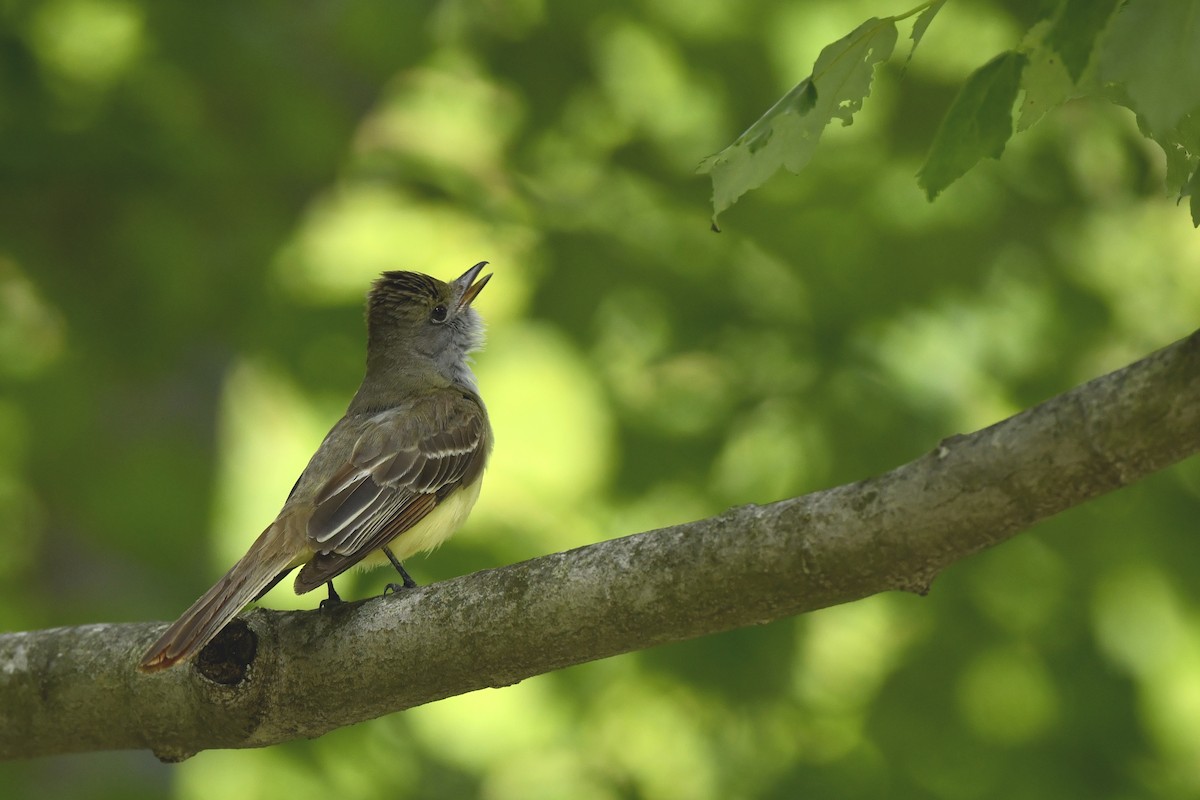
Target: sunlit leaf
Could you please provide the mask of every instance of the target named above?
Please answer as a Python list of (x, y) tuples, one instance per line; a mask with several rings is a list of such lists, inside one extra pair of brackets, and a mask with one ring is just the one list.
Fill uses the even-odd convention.
[(1012, 109), (1020, 83), (1021, 74), (1027, 60), (1025, 56), (1015, 51), (1007, 51), (974, 72), (960, 91), (943, 120), (924, 165), (918, 174), (918, 182), (931, 200), (984, 157), (998, 158), (1012, 134)]
[(849, 35), (825, 48), (820, 54), (814, 67), (813, 78), (819, 106), (813, 109), (820, 115), (826, 110), (843, 121), (843, 125), (851, 125), (853, 114), (859, 109), (869, 92), (875, 64), (886, 60), (892, 55), (897, 35), (894, 20), (871, 18)]
[(894, 20), (871, 18), (845, 37), (824, 48), (816, 61), (812, 75), (793, 88), (730, 146), (701, 162), (698, 171), (712, 176), (713, 185), (714, 227), (718, 215), (748, 191), (761, 185), (782, 166), (793, 172), (799, 172), (811, 159), (825, 127), (836, 117), (848, 126), (869, 92), (875, 65), (891, 57), (897, 38)]

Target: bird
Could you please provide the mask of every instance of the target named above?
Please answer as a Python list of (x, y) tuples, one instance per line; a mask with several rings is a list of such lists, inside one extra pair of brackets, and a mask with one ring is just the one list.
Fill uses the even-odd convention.
[(368, 334), (365, 376), (342, 418), (332, 427), (297, 480), (281, 510), (232, 568), (188, 609), (148, 648), (138, 665), (142, 672), (156, 672), (190, 659), (208, 643), (242, 610), (298, 567), (293, 590), (300, 595), (327, 584), (329, 595), (320, 605), (341, 602), (331, 581), (352, 567), (391, 563), (402, 578), (402, 585), (389, 583), (385, 593), (416, 585), (401, 564), (408, 556), (437, 547), (463, 524), (479, 496), (483, 473), (495, 439), (471, 366), (470, 354), (483, 345), (483, 320), (472, 304), (492, 276), (477, 278), (487, 263), (483, 260), (449, 283), (419, 272), (385, 271), (368, 292), (366, 314)]

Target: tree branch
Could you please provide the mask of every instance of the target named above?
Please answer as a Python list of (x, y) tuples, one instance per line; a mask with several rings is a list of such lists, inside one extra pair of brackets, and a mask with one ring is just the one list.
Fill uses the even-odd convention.
[(933, 452), (881, 476), (771, 504), (738, 508), (716, 517), (609, 541), (364, 602), (305, 612), (251, 611), (220, 636), (194, 664), (148, 676), (134, 669), (139, 654), (163, 628), (159, 623), (82, 626), (0, 636), (0, 756), (8, 758), (105, 749), (150, 748), (162, 759), (177, 760), (204, 749), (263, 746), (304, 737), (479, 688), (503, 686), (565, 666), (805, 612), (895, 589), (923, 592), (942, 569), (1067, 508), (1140, 479), (1200, 450), (1200, 336), (1198, 332), (1139, 361), (974, 434), (947, 438)]

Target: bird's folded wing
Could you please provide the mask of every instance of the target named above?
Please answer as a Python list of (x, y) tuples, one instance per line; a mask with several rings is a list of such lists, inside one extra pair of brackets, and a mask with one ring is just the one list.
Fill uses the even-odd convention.
[(458, 486), (472, 484), (482, 471), (490, 443), (485, 413), (478, 401), (466, 393), (450, 392), (380, 413), (370, 421), (357, 442), (349, 463), (329, 480), (316, 498), (316, 507), (308, 524), (309, 541), (317, 555), (296, 577), (296, 590), (303, 593), (338, 575), (418, 523)]

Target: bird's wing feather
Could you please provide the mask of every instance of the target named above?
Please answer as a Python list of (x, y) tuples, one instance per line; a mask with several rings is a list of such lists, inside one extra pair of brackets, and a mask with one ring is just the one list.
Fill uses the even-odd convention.
[(308, 524), (308, 538), (317, 556), (298, 573), (295, 590), (303, 593), (338, 575), (418, 523), (458, 486), (473, 483), (481, 471), (491, 442), (485, 414), (479, 401), (468, 393), (450, 392), (436, 395), (380, 413), (367, 423), (347, 464), (331, 478), (317, 495), (316, 506)]

